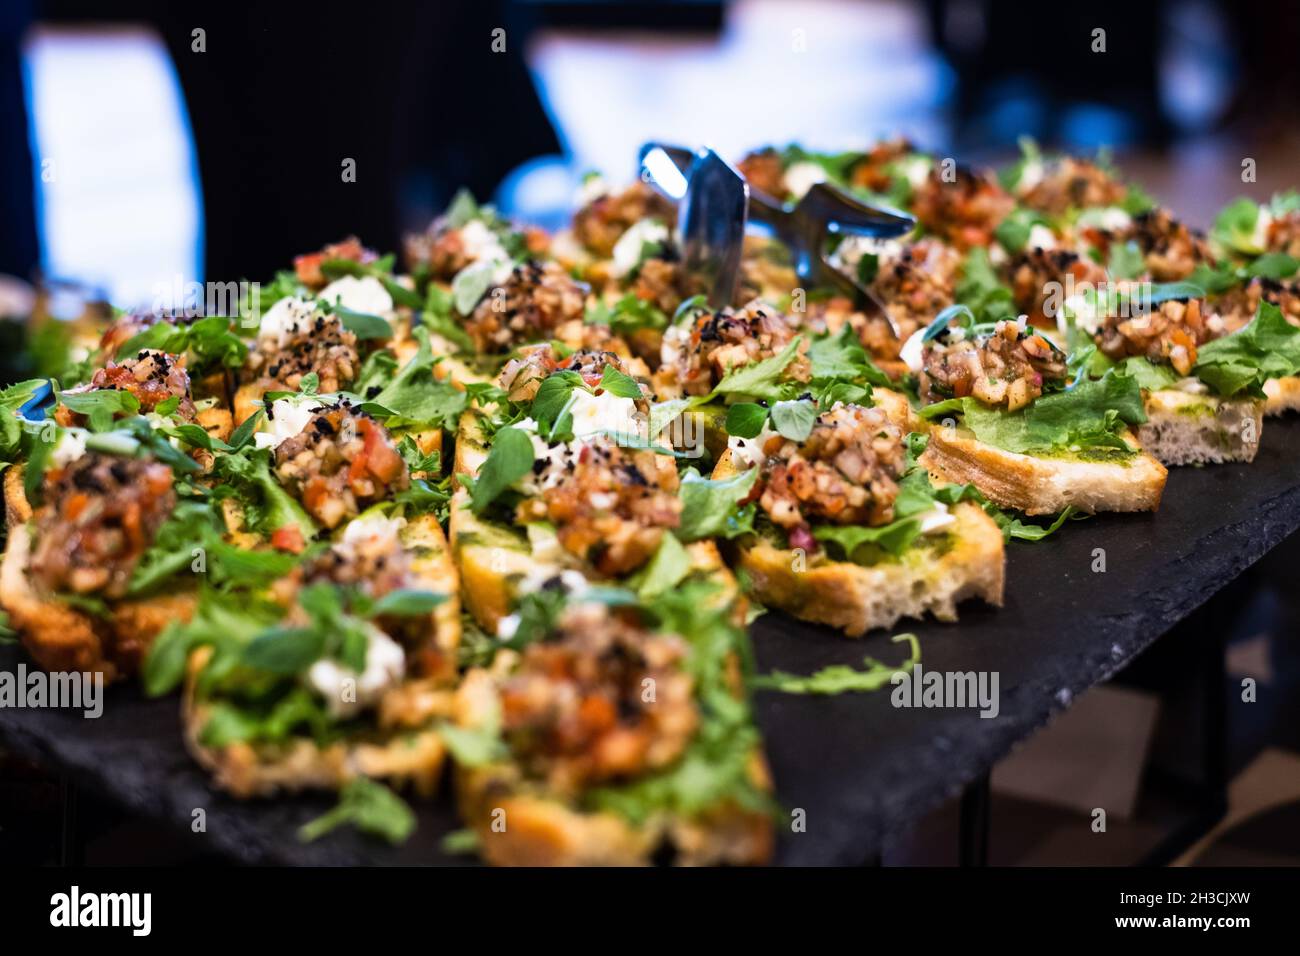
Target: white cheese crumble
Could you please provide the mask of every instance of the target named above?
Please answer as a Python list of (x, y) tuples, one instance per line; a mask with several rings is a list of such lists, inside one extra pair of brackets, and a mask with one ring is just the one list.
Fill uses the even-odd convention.
[(900, 239), (884, 239), (862, 236), (846, 236), (836, 249), (832, 262), (851, 271), (856, 271), (857, 265), (864, 255), (871, 254), (877, 256), (877, 270), (882, 270), (890, 263), (901, 255), (904, 244)]
[(610, 193), (610, 187), (604, 177), (598, 174), (593, 174), (584, 178), (577, 191), (576, 198), (576, 203), (579, 208), (585, 207)]
[(389, 518), (377, 512), (372, 514), (362, 514), (347, 525), (341, 539), (343, 543), (353, 545), (361, 543), (376, 537), (393, 540), (400, 540), (400, 534), (407, 521), (401, 517)]
[(327, 396), (292, 396), (274, 400), (271, 407), (271, 413), (263, 423), (260, 430), (253, 436), (256, 448), (276, 448), (284, 441), (300, 434), (310, 421), (313, 409), (329, 403)]
[(1038, 158), (1034, 158), (1025, 161), (1021, 166), (1019, 175), (1015, 187), (1015, 193), (1022, 195), (1041, 183), (1045, 175), (1045, 166), (1042, 160)]
[(380, 281), (373, 277), (342, 276), (329, 284), (319, 294), (319, 298), (323, 301), (339, 305), (353, 312), (388, 318), (394, 315), (394, 305), (391, 295)]
[(901, 348), (899, 354), (900, 358), (911, 372), (920, 374), (924, 364), (924, 344), (923, 337), (926, 329), (920, 328), (909, 337)]
[(907, 180), (913, 189), (920, 188), (927, 181), (933, 164), (931, 159), (927, 156), (914, 154), (905, 156), (896, 161), (896, 167)]
[(670, 367), (677, 365), (689, 340), (691, 332), (689, 328), (681, 326), (671, 326), (665, 330), (662, 339), (660, 354), (661, 364)]
[(1087, 209), (1081, 212), (1076, 222), (1077, 227), (1095, 228), (1110, 232), (1123, 231), (1131, 226), (1132, 218), (1126, 211), (1119, 207), (1095, 207)]
[(68, 428), (63, 432), (58, 443), (50, 453), (50, 464), (56, 468), (63, 468), (85, 455), (88, 431), (78, 428)]
[(373, 625), (366, 624), (368, 642), (365, 667), (360, 674), (334, 660), (326, 659), (320, 660), (311, 665), (306, 676), (307, 683), (322, 697), (331, 715), (338, 718), (347, 718), (378, 702), (384, 692), (401, 681), (405, 674), (405, 653), (400, 645)]
[(628, 228), (614, 245), (612, 256), (613, 262), (611, 272), (616, 277), (624, 277), (638, 266), (642, 260), (643, 247), (648, 243), (664, 244), (669, 239), (669, 230), (663, 222), (657, 219), (647, 218), (639, 221)]
[(926, 535), (944, 532), (956, 523), (956, 517), (952, 515), (945, 503), (939, 501), (935, 501), (932, 508), (911, 516), (920, 519), (920, 534)]
[(1095, 333), (1104, 318), (1097, 306), (1095, 298), (1081, 293), (1077, 293), (1066, 298), (1062, 304), (1058, 318), (1058, 328), (1064, 336), (1068, 331), (1068, 324), (1072, 321), (1076, 327), (1090, 334)]
[(300, 297), (286, 297), (276, 302), (261, 318), (258, 335), (259, 340), (272, 343), (277, 347), (284, 347), (296, 336), (309, 329), (317, 313), (316, 305), (312, 300)]
[(817, 183), (824, 182), (827, 178), (826, 170), (819, 164), (807, 161), (794, 163), (784, 171), (784, 180), (787, 190), (796, 200), (800, 199)]
[(608, 392), (596, 395), (583, 388), (575, 388), (566, 409), (572, 415), (574, 442), (549, 445), (539, 435), (536, 421), (528, 417), (512, 426), (530, 435), (534, 450), (534, 461), (543, 461), (543, 465), (524, 475), (515, 486), (529, 495), (553, 487), (562, 482), (577, 460), (582, 448), (583, 440), (604, 432), (641, 436), (640, 419), (633, 399), (616, 396)]
[(1186, 377), (1177, 381), (1173, 387), (1177, 390), (1188, 394), (1199, 395), (1209, 394), (1209, 389), (1207, 385), (1198, 379), (1191, 377)]
[(1259, 209), (1251, 239), (1251, 244), (1254, 249), (1262, 252), (1267, 247), (1268, 233), (1273, 217), (1269, 210), (1261, 206)]
[(753, 438), (741, 438), (737, 436), (728, 436), (728, 449), (731, 453), (733, 463), (745, 469), (761, 466), (766, 459), (766, 455), (763, 450), (766, 446), (768, 440), (774, 436), (779, 436), (779, 432), (770, 428), (770, 422), (765, 422), (763, 427), (759, 434)]
[(1057, 244), (1056, 238), (1051, 229), (1041, 224), (1034, 224), (1030, 230), (1027, 242), (1027, 248), (1034, 249), (1051, 250), (1056, 248)]

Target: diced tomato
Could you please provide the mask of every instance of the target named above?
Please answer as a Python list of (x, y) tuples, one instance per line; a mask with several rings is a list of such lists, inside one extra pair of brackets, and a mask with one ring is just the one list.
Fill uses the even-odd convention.
[(272, 547), (279, 550), (297, 554), (305, 549), (306, 545), (300, 529), (294, 525), (286, 525), (277, 529), (272, 533), (270, 541)]

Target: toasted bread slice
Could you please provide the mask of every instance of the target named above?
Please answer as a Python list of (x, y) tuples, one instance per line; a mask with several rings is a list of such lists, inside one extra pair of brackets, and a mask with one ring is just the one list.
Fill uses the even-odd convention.
[(890, 627), (903, 617), (923, 618), (927, 613), (942, 621), (956, 621), (958, 603), (976, 597), (994, 606), (1002, 605), (1005, 573), (1004, 541), (998, 526), (978, 505), (963, 501), (952, 510), (956, 520), (937, 547), (919, 543), (900, 558), (865, 567), (849, 562), (804, 557), (761, 540), (739, 546), (737, 566), (754, 598), (763, 605), (782, 609), (801, 619), (827, 624), (857, 638), (874, 629)]
[[(1090, 513), (1106, 511), (1155, 511), (1159, 506), (1168, 471), (1155, 457), (1141, 449), (1132, 457), (1114, 460), (1090, 460), (1080, 457), (1041, 457), (1006, 451), (978, 440), (971, 432), (961, 427), (935, 426), (930, 429), (928, 445), (919, 462), (938, 480), (975, 485), (989, 500), (1002, 507), (1018, 509), (1029, 515), (1057, 514), (1068, 506)], [(1136, 446), (1131, 434), (1125, 439)]]
[[(449, 532), (451, 548), (459, 574), (465, 607), (480, 626), (494, 634), (501, 619), (511, 613), (527, 582), (572, 569), (587, 575), (580, 562), (557, 545), (539, 551), (522, 528), (487, 521), (472, 513), (468, 491), (460, 487), (453, 496), (450, 509)], [(460, 419), (456, 444), (454, 474), (476, 476), (488, 450), (479, 427), (481, 413), (470, 409)], [(721, 586), (720, 600), (734, 598), (739, 588), (712, 540), (703, 540), (685, 545), (694, 573), (710, 577)]]
[[(659, 814), (638, 825), (612, 812), (582, 810), (526, 780), (515, 763), (503, 762), (481, 767), (456, 766), (457, 805), (470, 828), (478, 835), (479, 849), (489, 863), (505, 866), (628, 866), (649, 864), (667, 842), (675, 848), (677, 865), (758, 864), (769, 860), (773, 848), (772, 818), (764, 812), (728, 804), (696, 817)], [(496, 680), (491, 670), (477, 668), (468, 673), (457, 694), (458, 721), (465, 727), (480, 725), (489, 709), (498, 707)], [(770, 790), (770, 780), (760, 752), (754, 751), (746, 771), (758, 789)], [(497, 655), (500, 663), (509, 653)]]
[(0, 601), (31, 656), (48, 671), (102, 672), (106, 683), (134, 674), (154, 640), (172, 620), (186, 621), (193, 615), (197, 599), (192, 591), (113, 601), (107, 618), (96, 616), (43, 594), (33, 584), (28, 573), (32, 542), (30, 521), (32, 510), (23, 490), (23, 466), (13, 466), (5, 474), (4, 489), (9, 527), (8, 539), (0, 569)]
[(1284, 378), (1268, 380), (1263, 387), (1267, 398), (1264, 411), (1266, 416), (1276, 416), (1284, 414), (1289, 411), (1300, 411), (1300, 377), (1294, 376), (1289, 376)]
[[(921, 540), (898, 559), (886, 559), (870, 566), (831, 560), (823, 553), (811, 556), (778, 547), (758, 536), (742, 540), (737, 548), (737, 567), (751, 595), (763, 605), (782, 609), (801, 619), (827, 624), (857, 638), (872, 629), (892, 626), (900, 617), (923, 617), (928, 613), (943, 621), (957, 620), (957, 605), (965, 599), (980, 598), (996, 607), (1002, 604), (1005, 573), (1004, 539), (995, 522), (976, 504), (963, 501), (952, 510), (956, 522), (942, 534)], [(729, 451), (714, 470), (715, 479), (735, 474)]]
[(413, 586), (447, 595), (447, 599), (432, 610), (431, 642), (411, 655), (420, 665), (423, 676), (407, 680), (387, 692), (377, 705), (377, 729), (356, 739), (339, 741), (323, 746), (305, 737), (278, 746), (238, 742), (217, 748), (204, 745), (200, 735), (211, 713), (211, 705), (196, 694), (197, 679), (211, 654), (208, 648), (199, 648), (192, 655), (181, 709), (185, 740), (195, 759), (211, 773), (217, 786), (240, 798), (266, 796), (285, 791), (336, 789), (358, 774), (399, 784), (410, 784), (421, 796), (435, 792), (446, 755), (445, 746), (430, 721), (451, 718), (461, 626), (458, 580), (446, 539), (434, 515), (427, 514), (410, 519), (400, 534), (402, 544), (412, 555)]
[(1148, 421), (1139, 427), (1138, 437), (1143, 446), (1166, 465), (1177, 465), (1252, 461), (1258, 451), (1266, 401), (1259, 399), (1226, 399), (1171, 389), (1148, 392), (1145, 403)]
[(435, 793), (446, 758), (446, 747), (434, 728), (414, 727), (401, 720), (385, 720), (384, 715), (391, 710), (390, 699), (421, 694), (428, 700), (419, 710), (423, 722), (434, 716), (451, 716), (451, 691), (426, 679), (397, 686), (380, 704), (380, 730), (359, 739), (336, 741), (323, 746), (308, 738), (297, 738), (277, 746), (237, 742), (216, 748), (205, 745), (200, 738), (211, 713), (211, 705), (198, 698), (195, 687), (211, 649), (199, 648), (191, 656), (181, 712), (183, 736), (188, 750), (197, 762), (210, 773), (216, 786), (241, 799), (308, 790), (336, 790), (358, 775), (387, 781), (398, 786), (409, 784), (422, 797)]

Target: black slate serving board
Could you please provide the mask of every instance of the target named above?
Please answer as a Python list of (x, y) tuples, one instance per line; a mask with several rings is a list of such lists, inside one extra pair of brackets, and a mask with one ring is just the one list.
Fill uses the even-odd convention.
[[(1006, 605), (1001, 610), (964, 605), (960, 625), (902, 622), (897, 630), (912, 630), (920, 636), (924, 669), (999, 672), (1000, 714), (983, 720), (973, 711), (896, 709), (890, 705), (890, 690), (820, 698), (760, 692), (756, 705), (781, 805), (805, 811), (806, 831), (781, 836), (777, 861), (790, 864), (857, 864), (879, 853), (883, 840), (953, 795), (1089, 687), (1107, 678), (1226, 583), (1300, 527), (1300, 420), (1268, 422), (1255, 464), (1173, 469), (1157, 515), (1107, 515), (1070, 524), (1044, 542), (1009, 546)], [(395, 849), (344, 830), (305, 846), (294, 837), (297, 827), (332, 805), (327, 796), (242, 804), (214, 792), (181, 747), (175, 699), (146, 701), (133, 686), (110, 689), (101, 719), (87, 720), (70, 711), (0, 709), (0, 735), (12, 749), (64, 769), (75, 782), (105, 792), (135, 812), (172, 822), (202, 850), (243, 862), (314, 864), (465, 863), (474, 859), (442, 853), (441, 836), (459, 825), (447, 796), (419, 807), (419, 829), (407, 844)], [(894, 663), (906, 650), (878, 634), (859, 641), (771, 612), (752, 625), (759, 669), (808, 673), (831, 663), (860, 664), (866, 654)], [(18, 647), (0, 647), (0, 670), (13, 670), (26, 656)], [(192, 833), (190, 825), (196, 807), (206, 813), (206, 833)], [(1105, 573), (1092, 571), (1098, 548), (1105, 551)]]

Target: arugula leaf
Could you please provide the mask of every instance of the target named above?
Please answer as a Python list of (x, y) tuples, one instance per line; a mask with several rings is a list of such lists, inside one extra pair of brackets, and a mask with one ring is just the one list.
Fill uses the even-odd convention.
[(457, 191), (445, 213), (446, 223), (449, 228), (458, 229), (475, 219), (480, 217), (480, 208), (469, 189), (462, 188)]
[(752, 688), (762, 690), (773, 690), (791, 694), (836, 695), (847, 692), (873, 692), (893, 682), (896, 674), (911, 674), (922, 658), (919, 643), (915, 634), (905, 633), (891, 637), (893, 643), (907, 642), (911, 648), (908, 659), (896, 666), (887, 665), (869, 656), (864, 658), (865, 670), (858, 670), (846, 665), (831, 665), (806, 676), (779, 671), (752, 678), (749, 683)]
[(416, 828), (416, 818), (409, 806), (389, 788), (364, 776), (356, 776), (343, 786), (338, 807), (299, 828), (299, 838), (304, 842), (313, 841), (342, 825), (351, 825), (363, 832), (380, 837), (394, 845), (404, 842)]
[(85, 416), (90, 430), (96, 432), (103, 432), (111, 430), (116, 416), (130, 416), (139, 411), (139, 402), (130, 392), (112, 389), (98, 389), (79, 393), (58, 392), (58, 401), (72, 411)]
[(270, 451), (247, 445), (240, 452), (217, 456), (215, 463), (216, 473), (231, 483), (231, 487), (238, 493), (245, 506), (245, 519), (250, 530), (268, 536), (281, 528), (289, 526), (297, 527), (304, 540), (310, 541), (317, 532), (316, 526), (300, 505), (278, 481), (272, 473), (270, 465)]
[(712, 391), (711, 396), (728, 395), (739, 395), (752, 398), (773, 400), (784, 397), (790, 389), (789, 383), (780, 381), (780, 376), (795, 358), (802, 342), (802, 336), (796, 336), (779, 354), (760, 361), (731, 369)]
[(1088, 517), (1083, 513), (1077, 512), (1073, 506), (1068, 506), (1047, 526), (1023, 521), (1019, 518), (1010, 515), (991, 505), (986, 505), (985, 509), (993, 518), (1003, 532), (1005, 538), (1034, 542), (1042, 540), (1059, 530), (1067, 520)]
[(43, 379), (33, 379), (11, 385), (0, 391), (0, 460), (12, 461), (19, 449), (24, 431), (18, 417), (22, 407), (32, 400), (38, 390), (48, 383)]
[[(625, 336), (644, 330), (662, 330), (669, 325), (668, 317), (651, 301), (642, 299), (630, 291), (619, 299), (611, 306), (599, 300), (586, 311), (585, 320), (587, 324), (607, 325), (616, 335)], [(679, 307), (678, 315), (682, 314)]]
[(1221, 395), (1230, 396), (1243, 391), (1256, 396), (1263, 394), (1263, 385), (1268, 379), (1290, 376), (1300, 372), (1300, 330), (1287, 322), (1278, 307), (1262, 301), (1256, 315), (1248, 325), (1233, 334), (1208, 342), (1199, 349), (1197, 363), (1192, 373)]
[(640, 575), (636, 588), (637, 596), (644, 600), (650, 600), (677, 586), (691, 573), (692, 565), (690, 556), (677, 537), (671, 534), (664, 534), (656, 551)]
[(856, 384), (890, 388), (894, 384), (885, 373), (876, 366), (860, 343), (853, 328), (846, 323), (837, 334), (815, 337), (810, 344), (808, 355), (812, 368), (812, 378), (815, 383), (826, 383), (836, 381), (846, 381)]
[(683, 505), (680, 523), (676, 533), (681, 540), (688, 542), (714, 536), (734, 537), (736, 533), (743, 533), (728, 525), (738, 503), (748, 496), (758, 476), (758, 469), (748, 469), (726, 478), (712, 479), (703, 478), (695, 468), (688, 468), (682, 475), (678, 493)]
[(458, 764), (470, 767), (486, 766), (508, 757), (508, 751), (501, 737), (502, 716), (499, 702), (494, 699), (479, 715), (480, 721), (477, 726), (467, 727), (446, 723), (438, 726), (438, 733)]
[(419, 344), (416, 354), (374, 398), (373, 402), (391, 412), (401, 422), (389, 422), (390, 428), (398, 424), (435, 427), (443, 429), (454, 430), (461, 415), (468, 406), (468, 394), (449, 381), (436, 378), (433, 372), (437, 361), (433, 355), (428, 332), (422, 328), (416, 328), (413, 333)]
[(208, 316), (187, 325), (162, 321), (156, 322), (129, 339), (118, 350), (115, 357), (118, 361), (136, 354), (141, 350), (150, 349), (190, 356), (187, 366), (192, 377), (198, 377), (217, 367), (237, 368), (243, 365), (248, 353), (248, 346), (232, 328), (230, 318), (223, 316)]
[(220, 535), (221, 528), (220, 519), (208, 504), (181, 500), (156, 533), (152, 546), (143, 554), (133, 570), (127, 593), (133, 596), (149, 592), (181, 570), (190, 568), (195, 560), (194, 549), (206, 549), (209, 542)]
[(1135, 242), (1131, 241), (1123, 243), (1116, 242), (1111, 244), (1107, 266), (1107, 271), (1113, 279), (1137, 279), (1146, 272), (1145, 258)]
[(1049, 226), (1046, 218), (1038, 211), (1024, 207), (1017, 207), (1010, 212), (994, 230), (995, 239), (1010, 253), (1015, 254), (1021, 252), (1027, 244), (1032, 230), (1035, 225)]
[(956, 286), (954, 295), (955, 301), (968, 307), (979, 322), (994, 322), (1009, 317), (1014, 318), (1017, 312), (1011, 290), (1001, 283), (989, 259), (987, 250), (982, 247), (975, 247), (968, 253), (963, 267), (961, 279)]
[(530, 471), (534, 461), (534, 451), (532, 442), (528, 434), (516, 428), (508, 426), (497, 430), (490, 450), (471, 489), (471, 508), (476, 515), (480, 515), (507, 489)]
[(1217, 215), (1210, 233), (1211, 239), (1228, 250), (1247, 256), (1255, 256), (1265, 251), (1255, 242), (1255, 232), (1261, 208), (1252, 200), (1242, 197), (1227, 204)]
[(907, 551), (921, 534), (921, 520), (915, 517), (904, 517), (881, 526), (825, 525), (813, 527), (813, 537), (822, 542), (832, 544), (840, 551), (844, 559), (858, 563), (870, 564), (874, 555), (872, 551), (862, 552), (863, 547), (869, 545), (897, 558)]
[(452, 315), (454, 304), (454, 299), (452, 294), (431, 283), (429, 286), (423, 316), (425, 325), (434, 333), (453, 345), (461, 352), (472, 352), (476, 349), (474, 341)]
[(1119, 374), (1113, 370), (1096, 379), (1081, 379), (1068, 389), (1041, 397), (1023, 409), (1012, 413), (990, 408), (971, 398), (953, 399), (922, 408), (919, 414), (932, 420), (950, 412), (961, 412), (966, 425), (979, 440), (1015, 453), (1048, 452), (1058, 449), (1113, 448), (1121, 452), (1132, 452), (1118, 433), (1127, 425), (1140, 424), (1146, 420), (1139, 382), (1132, 376)]

